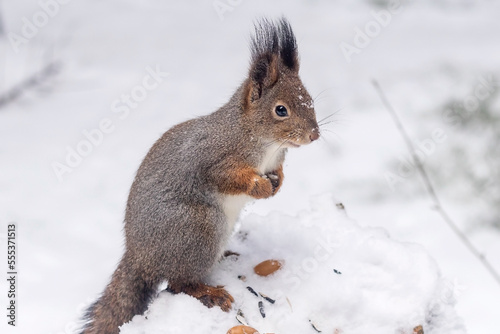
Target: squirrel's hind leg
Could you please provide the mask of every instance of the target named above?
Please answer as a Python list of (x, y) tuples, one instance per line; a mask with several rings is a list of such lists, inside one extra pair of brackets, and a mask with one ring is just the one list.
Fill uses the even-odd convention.
[(184, 293), (198, 299), (206, 306), (210, 308), (214, 306), (219, 306), (223, 311), (228, 312), (231, 308), (232, 302), (234, 302), (234, 298), (221, 286), (214, 287), (202, 283), (186, 284), (177, 283), (173, 282), (174, 283), (169, 283), (168, 291), (175, 294), (180, 293)]

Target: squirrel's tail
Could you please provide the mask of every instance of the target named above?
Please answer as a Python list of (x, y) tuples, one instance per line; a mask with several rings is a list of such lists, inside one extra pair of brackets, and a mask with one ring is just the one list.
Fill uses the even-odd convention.
[(139, 271), (134, 269), (130, 257), (125, 254), (114, 273), (112, 279), (99, 299), (89, 307), (84, 316), (84, 320), (85, 324), (80, 334), (118, 334), (120, 326), (129, 321), (137, 314), (141, 314), (145, 312), (150, 301), (156, 292), (157, 286), (156, 282), (149, 282), (144, 279)]

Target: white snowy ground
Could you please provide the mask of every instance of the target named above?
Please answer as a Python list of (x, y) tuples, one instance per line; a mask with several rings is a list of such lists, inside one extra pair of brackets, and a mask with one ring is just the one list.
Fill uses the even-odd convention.
[[(145, 316), (136, 316), (131, 323), (122, 327), (122, 333), (224, 333), (230, 328), (239, 324), (236, 318), (237, 310), (241, 310), (248, 324), (263, 333), (315, 333), (312, 324), (323, 333), (412, 333), (416, 325), (424, 325), (425, 333), (465, 333), (464, 327), (453, 307), (455, 302), (453, 284), (441, 278), (435, 262), (420, 245), (393, 241), (382, 228), (362, 227), (347, 217), (344, 210), (337, 208), (337, 202), (331, 196), (325, 195), (311, 199), (311, 209), (293, 217), (279, 212), (265, 216), (250, 215), (242, 222), (240, 230), (231, 241), (228, 248), (239, 253), (239, 257), (232, 256), (224, 260), (215, 270), (212, 280), (212, 284), (223, 284), (236, 300), (229, 315), (218, 309), (207, 309), (193, 297), (161, 293)], [(284, 261), (283, 268), (272, 275), (264, 278), (253, 273), (253, 266), (266, 259), (278, 259)], [(247, 286), (277, 301), (273, 304), (250, 293)], [(258, 301), (263, 301), (265, 319), (260, 314)], [(238, 279), (239, 274), (246, 277), (245, 283)]]
[[(445, 151), (454, 140), (456, 129), (444, 123), (437, 109), (457, 93), (467, 99), (484, 75), (499, 73), (498, 1), (427, 1), (407, 3), (349, 64), (338, 47), (342, 42), (353, 43), (354, 31), (375, 20), (370, 12), (386, 7), (351, 1), (243, 1), (220, 19), (211, 1), (73, 1), (60, 6), (56, 15), (15, 53), (8, 40), (0, 40), (0, 93), (51, 60), (61, 61), (61, 73), (0, 111), (0, 210), (2, 250), (4, 246), (7, 222), (17, 222), (19, 230), (18, 326), (14, 329), (0, 321), (0, 328), (11, 333), (70, 333), (83, 306), (91, 302), (104, 287), (122, 253), (122, 222), (127, 192), (140, 161), (160, 134), (180, 121), (211, 112), (224, 103), (246, 73), (248, 62), (248, 38), (254, 17), (285, 15), (291, 20), (299, 41), (302, 79), (313, 97), (320, 94), (315, 105), (319, 119), (339, 110), (322, 141), (290, 152), (285, 168), (286, 182), (277, 197), (247, 207), (240, 229), (250, 232), (247, 241), (231, 247), (243, 254), (237, 262), (224, 261), (213, 275), (214, 283), (225, 283), (237, 299), (237, 304), (261, 331), (274, 330), (273, 326), (309, 327), (309, 318), (326, 332), (341, 325), (346, 333), (355, 333), (372, 324), (372, 332), (386, 332), (382, 327), (402, 328), (417, 325), (435, 305), (441, 305), (443, 313), (436, 318), (434, 333), (454, 333), (440, 326), (462, 327), (450, 304), (457, 298), (456, 310), (470, 333), (496, 333), (500, 304), (500, 289), (431, 208), (417, 175), (408, 176), (392, 191), (385, 181), (386, 171), (394, 172), (399, 157), (406, 155), (404, 145), (369, 81), (378, 79), (417, 142), (430, 138), (433, 130), (443, 128), (447, 136), (426, 159), (449, 171)], [(288, 305), (265, 306), (269, 316), (260, 324), (252, 297), (232, 274), (249, 271), (259, 261), (272, 256), (285, 258), (292, 268), (314, 251), (316, 234), (328, 226), (338, 232), (338, 249), (288, 296), (298, 317), (282, 314), (291, 321), (276, 323), (273, 312), (289, 312)], [(220, 332), (234, 324), (234, 316), (203, 308), (189, 297), (162, 295), (151, 307), (147, 322), (140, 316), (123, 328), (126, 333), (141, 332), (145, 327), (160, 333), (183, 310), (188, 326), (203, 318), (199, 332), (220, 325)], [(481, 205), (474, 194), (459, 192), (452, 187), (438, 190), (446, 207), (483, 253), (500, 271), (500, 233), (496, 230), (480, 226), (474, 218)], [(96, 128), (107, 117), (114, 127), (60, 183), (51, 165), (61, 161), (86, 138), (82, 133)], [(150, 67), (170, 74), (126, 115), (111, 110), (114, 103), (141, 83)], [(2, 2), (0, 10), (7, 32), (21, 33), (24, 17), (32, 18), (42, 9), (36, 0)], [(271, 296), (283, 272), (264, 282), (249, 274), (249, 285)], [(313, 197), (330, 192), (346, 206), (350, 222), (329, 207), (331, 201)], [(376, 296), (391, 300), (381, 307)], [(471, 145), (481, 145), (481, 133)], [(469, 180), (456, 178), (456, 184), (466, 184)], [(330, 304), (325, 300), (329, 293), (334, 296)], [(2, 278), (0, 291), (8, 290)], [(7, 303), (3, 291), (0, 303)], [(331, 273), (335, 267), (342, 275)]]

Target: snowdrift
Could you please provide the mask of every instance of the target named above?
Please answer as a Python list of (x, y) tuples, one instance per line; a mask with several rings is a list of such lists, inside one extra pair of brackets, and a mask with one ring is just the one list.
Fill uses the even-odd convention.
[[(370, 333), (413, 333), (414, 328), (421, 325), (425, 333), (465, 333), (463, 323), (454, 310), (456, 286), (442, 277), (434, 260), (418, 245), (399, 242), (391, 239), (384, 229), (364, 227), (349, 219), (344, 208), (329, 195), (323, 195), (313, 200), (309, 210), (296, 216), (274, 213), (267, 216), (249, 215), (242, 220), (227, 249), (241, 254), (224, 258), (214, 270), (208, 282), (215, 285), (224, 285), (235, 299), (232, 311), (226, 314), (217, 308), (208, 309), (195, 299), (186, 295), (173, 295), (162, 291), (143, 316), (137, 316), (129, 323), (122, 326), (121, 333), (127, 334), (150, 333), (167, 333), (171, 334), (192, 333), (226, 333), (228, 329), (238, 324), (237, 311), (241, 314), (238, 318), (262, 333)], [(281, 260), (284, 264), (280, 270), (269, 276), (262, 277), (255, 274), (252, 267), (267, 259)], [(274, 303), (250, 291), (247, 287), (272, 299)]]

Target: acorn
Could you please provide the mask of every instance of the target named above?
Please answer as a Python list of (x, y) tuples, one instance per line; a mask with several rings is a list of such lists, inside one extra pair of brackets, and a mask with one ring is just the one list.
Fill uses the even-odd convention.
[(259, 334), (259, 332), (255, 329), (251, 327), (243, 325), (240, 325), (230, 328), (226, 334)]
[(283, 263), (283, 261), (275, 260), (267, 260), (260, 263), (254, 267), (254, 271), (257, 275), (262, 276), (267, 276), (272, 274), (277, 271), (282, 267)]

